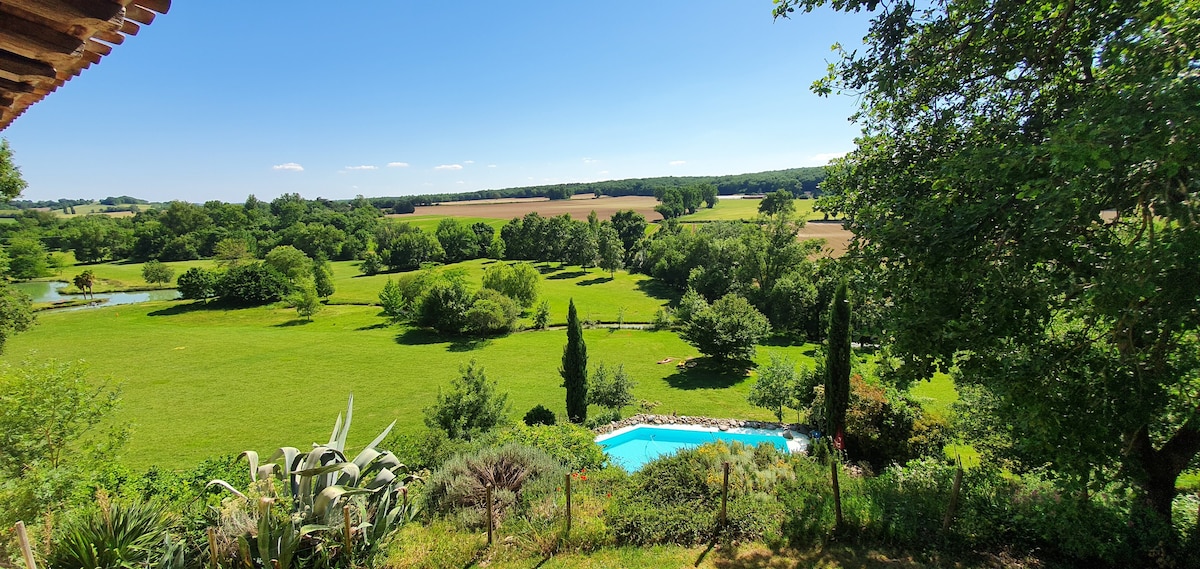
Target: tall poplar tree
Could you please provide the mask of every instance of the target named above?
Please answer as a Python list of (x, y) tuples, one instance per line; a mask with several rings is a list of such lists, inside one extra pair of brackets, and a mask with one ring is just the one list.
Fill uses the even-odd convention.
[(571, 299), (568, 310), (567, 331), (567, 343), (564, 348), (560, 373), (563, 379), (563, 385), (566, 389), (566, 402), (567, 414), (570, 421), (576, 423), (582, 423), (586, 420), (587, 410), (587, 357), (586, 346), (582, 337), (582, 326), (577, 314), (573, 299)]

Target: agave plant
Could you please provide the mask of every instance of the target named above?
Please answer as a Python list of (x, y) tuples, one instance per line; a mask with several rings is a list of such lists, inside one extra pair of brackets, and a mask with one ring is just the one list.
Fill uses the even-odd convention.
[[(314, 444), (312, 450), (305, 453), (294, 447), (280, 447), (264, 463), (256, 451), (245, 451), (239, 457), (247, 458), (253, 487), (261, 494), (256, 535), (244, 535), (239, 540), (240, 556), (268, 567), (271, 560), (278, 560), (280, 567), (288, 567), (306, 541), (338, 541), (341, 547), (368, 551), (399, 522), (410, 520), (415, 513), (407, 498), (407, 485), (417, 479), (390, 451), (376, 449), (395, 425), (394, 421), (351, 460), (346, 457), (345, 446), (352, 419), (353, 399), (351, 394), (345, 415), (338, 416), (328, 443)], [(280, 498), (278, 486), (284, 486), (292, 508), (288, 522), (281, 525), (271, 513), (271, 508)], [(222, 487), (246, 500), (248, 496), (223, 480), (212, 480), (209, 485)]]

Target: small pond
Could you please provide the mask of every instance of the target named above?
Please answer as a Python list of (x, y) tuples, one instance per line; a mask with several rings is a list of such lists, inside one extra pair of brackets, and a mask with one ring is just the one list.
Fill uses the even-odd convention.
[(639, 470), (644, 464), (662, 456), (675, 453), (680, 450), (718, 441), (737, 442), (752, 446), (764, 443), (772, 444), (782, 452), (806, 452), (808, 447), (808, 437), (794, 432), (791, 439), (784, 437), (784, 431), (775, 430), (740, 428), (723, 431), (712, 428), (684, 425), (661, 426), (635, 425), (597, 437), (596, 441), (614, 462), (631, 472)]
[[(77, 306), (63, 310), (73, 310), (117, 305), (132, 304), (150, 301), (173, 300), (179, 298), (179, 292), (174, 289), (161, 290), (124, 292), (102, 293), (95, 293), (95, 300), (108, 299), (98, 304)], [(84, 298), (80, 295), (61, 294), (59, 291), (68, 285), (61, 282), (27, 282), (10, 285), (30, 296), (34, 303), (50, 303), (71, 300), (79, 300)]]

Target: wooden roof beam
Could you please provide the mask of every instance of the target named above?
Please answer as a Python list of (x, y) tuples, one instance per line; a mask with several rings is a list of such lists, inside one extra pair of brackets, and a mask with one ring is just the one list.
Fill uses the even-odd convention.
[(84, 41), (69, 34), (61, 33), (16, 17), (0, 17), (0, 50), (6, 50), (28, 58), (40, 60), (52, 60), (57, 56), (74, 56), (83, 45)]
[(155, 17), (155, 13), (135, 4), (126, 7), (126, 18), (145, 25), (150, 25), (153, 21)]
[(96, 26), (111, 22), (124, 11), (121, 3), (110, 0), (5, 0), (5, 2), (52, 21), (60, 22), (71, 25)]
[(171, 0), (134, 0), (133, 3), (149, 10), (162, 14), (166, 14), (169, 10), (171, 6)]
[(0, 93), (8, 93), (12, 94), (19, 93), (29, 93), (34, 92), (35, 88), (32, 84), (21, 82), (12, 81), (8, 79), (0, 78)]
[(6, 51), (0, 51), (0, 69), (15, 75), (21, 76), (54, 78), (56, 74), (54, 67), (41, 61), (25, 57)]

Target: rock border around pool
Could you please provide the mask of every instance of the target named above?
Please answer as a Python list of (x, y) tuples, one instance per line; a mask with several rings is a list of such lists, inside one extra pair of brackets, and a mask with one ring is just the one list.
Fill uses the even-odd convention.
[(593, 431), (596, 435), (604, 435), (620, 429), (640, 424), (651, 425), (689, 425), (713, 428), (723, 431), (739, 428), (770, 429), (783, 431), (786, 439), (791, 432), (809, 436), (811, 427), (807, 425), (790, 423), (768, 422), (734, 419), (671, 415), (638, 414), (621, 420), (596, 427)]

